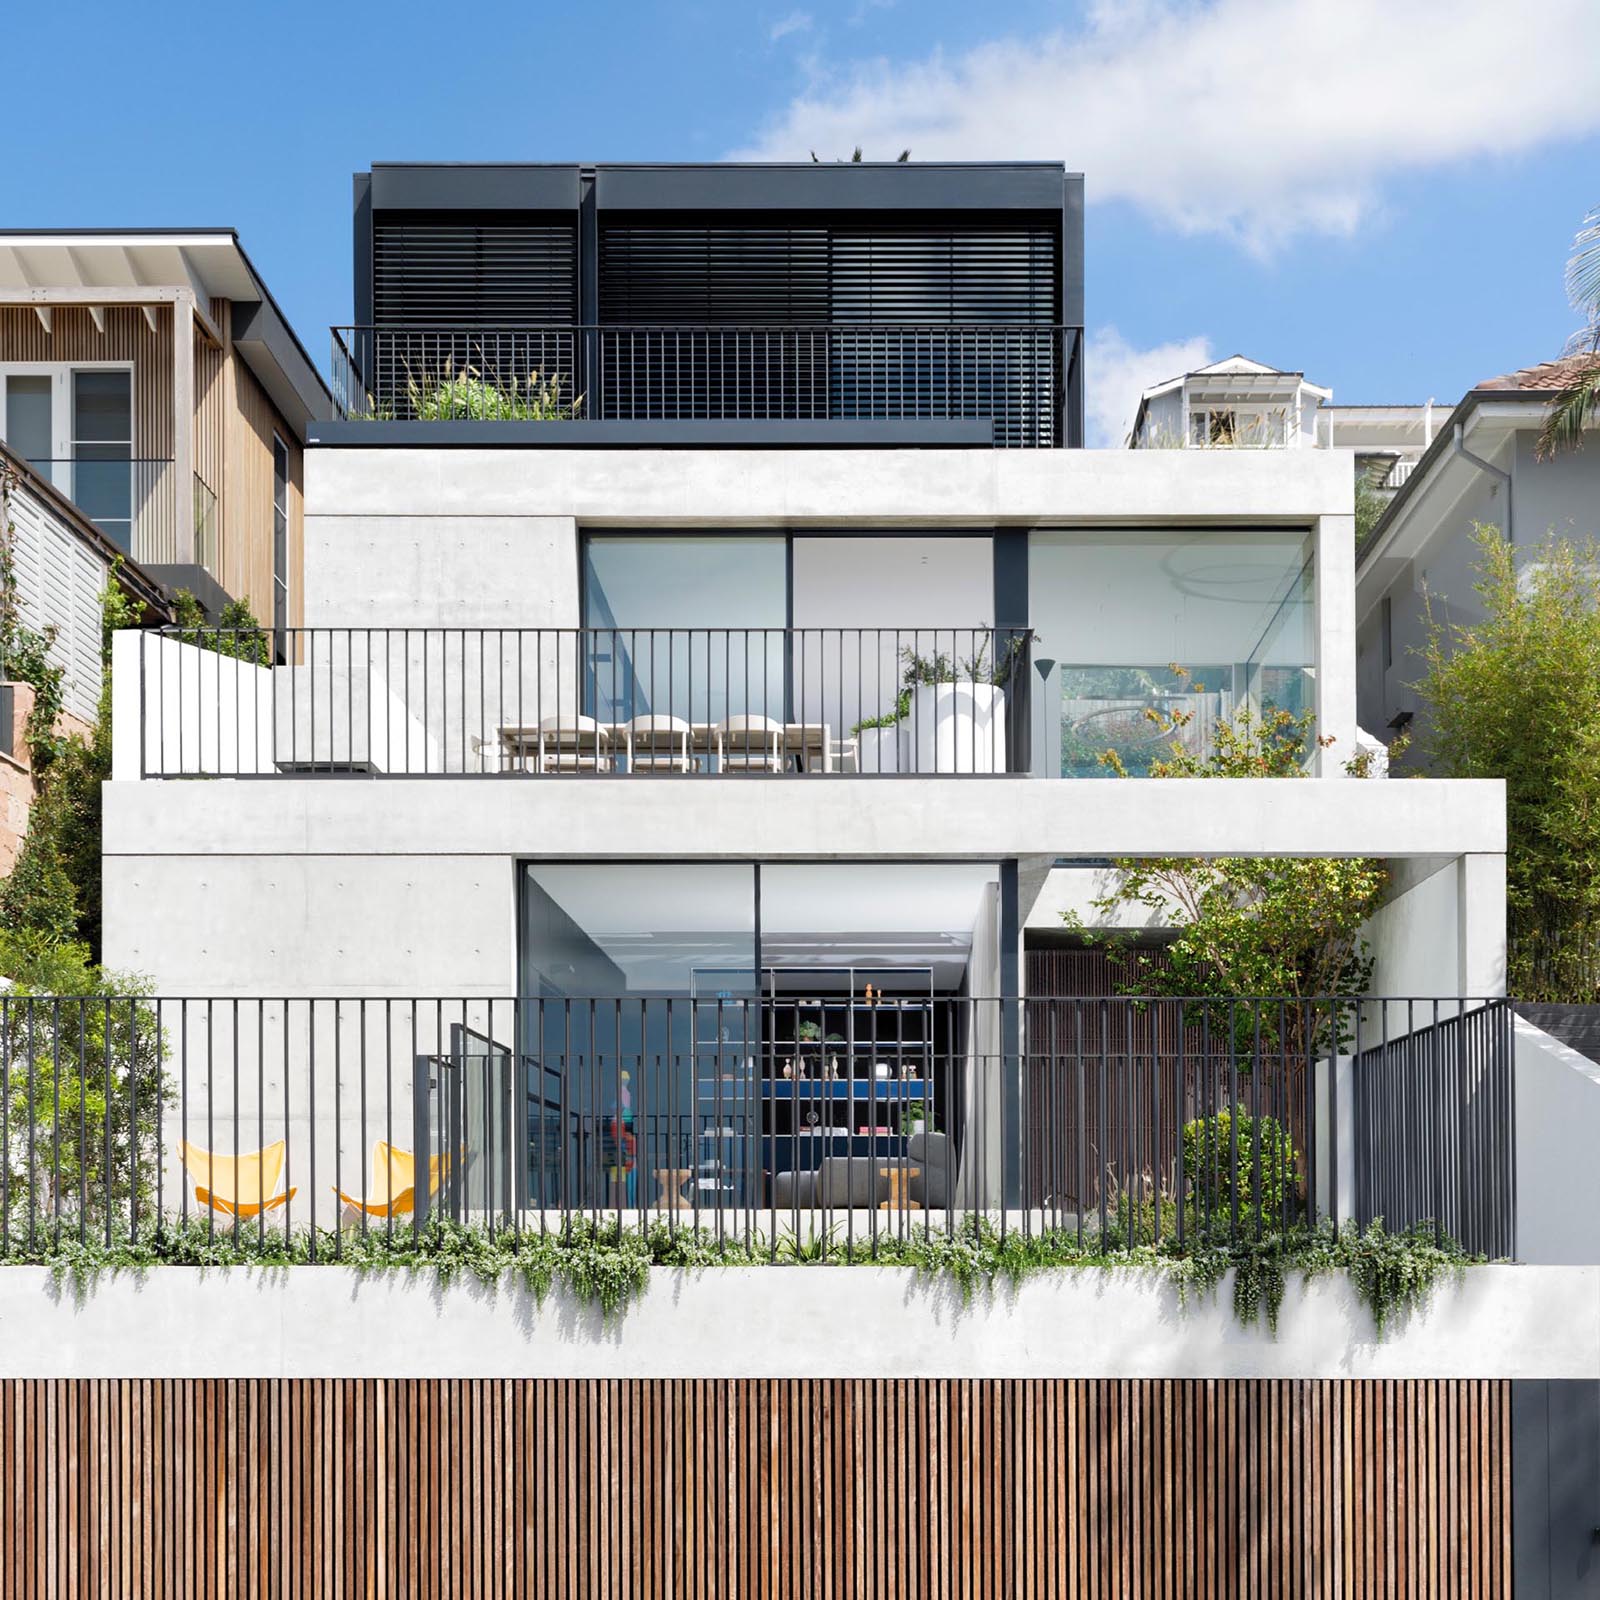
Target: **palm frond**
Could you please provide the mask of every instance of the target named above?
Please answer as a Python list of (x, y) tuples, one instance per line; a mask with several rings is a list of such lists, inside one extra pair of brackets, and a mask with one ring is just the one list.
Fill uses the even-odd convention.
[(1552, 398), (1536, 447), (1536, 458), (1546, 461), (1563, 450), (1581, 447), (1586, 425), (1592, 419), (1600, 419), (1600, 362), (1579, 372), (1569, 384)]
[(1573, 253), (1567, 266), (1566, 285), (1572, 304), (1586, 313), (1591, 324), (1600, 324), (1600, 206), (1587, 214), (1574, 240)]

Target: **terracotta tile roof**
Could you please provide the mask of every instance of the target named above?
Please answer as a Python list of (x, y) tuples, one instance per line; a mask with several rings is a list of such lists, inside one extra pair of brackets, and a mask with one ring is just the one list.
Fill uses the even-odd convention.
[(1475, 386), (1474, 393), (1511, 391), (1552, 392), (1565, 387), (1574, 377), (1600, 364), (1600, 353), (1583, 353), (1535, 365), (1486, 380)]

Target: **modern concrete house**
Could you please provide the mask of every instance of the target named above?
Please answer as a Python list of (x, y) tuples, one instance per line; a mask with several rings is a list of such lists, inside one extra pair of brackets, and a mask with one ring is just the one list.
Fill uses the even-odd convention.
[(81, 509), (118, 548), (171, 588), (187, 588), (215, 617), (229, 598), (248, 601), (257, 617), (275, 627), (295, 624), (301, 609), (303, 450), (308, 425), (330, 412), (327, 388), (231, 229), (35, 230), (0, 230), (0, 439)]
[[(30, 1282), (0, 1283), (44, 1333), (5, 1369), (26, 1380), (193, 1379), (224, 1386), (241, 1422), (196, 1472), (207, 1508), (261, 1493), (232, 1523), (252, 1572), (289, 1540), (301, 1593), (368, 1581), (435, 1592), (1069, 1595), (1552, 1591), (1587, 1559), (1591, 1487), (1551, 1472), (1600, 1440), (1600, 1312), (1587, 1183), (1600, 1082), (1513, 1018), (1505, 994), (1503, 786), (1358, 778), (1353, 458), (1343, 449), (1082, 450), (1082, 184), (1058, 164), (799, 166), (377, 166), (355, 178), (355, 326), (334, 330), (334, 415), (306, 431), (304, 611), (264, 649), (225, 633), (130, 632), (116, 640), (114, 777), (104, 790), (105, 957), (152, 980), (126, 1027), (169, 1051), (115, 1224), (288, 1230), (319, 1258), (440, 1219), (543, 1241), (582, 1226), (738, 1248), (749, 1267), (650, 1268), (639, 1303), (612, 1323), (564, 1292), (552, 1302), (295, 1266), (273, 1278), (152, 1273), (142, 1292), (37, 1308)], [(1368, 995), (1130, 997), (1072, 928), (1117, 860), (1155, 856), (1376, 858), (1388, 871)], [(1292, 1290), (1276, 1337), (1145, 1273), (1061, 1273), (966, 1304), (896, 1265), (914, 1244), (992, 1236), (1149, 1262), (1205, 1237), (1259, 1240), (1381, 1218), (1516, 1265), (1475, 1268), (1383, 1339), (1344, 1280)], [(1152, 714), (1203, 758), (1225, 722), (1275, 706), (1315, 724), (1298, 779), (1154, 778)], [(1219, 1200), (1192, 1155), (1223, 1126), (1253, 1143), (1254, 1184)], [(13, 1228), (48, 1226), (73, 1197), (35, 1136)], [(158, 1428), (139, 1461), (166, 1495), (187, 1470)], [(1216, 374), (1204, 401), (1267, 391), (1253, 367)], [(326, 1538), (295, 1536), (285, 1510), (301, 1482)], [(337, 1438), (339, 1472), (302, 1440)]]
[(1539, 461), (1536, 446), (1551, 395), (1568, 380), (1577, 357), (1543, 363), (1487, 380), (1473, 388), (1450, 414), (1363, 546), (1358, 559), (1358, 707), (1363, 726), (1375, 730), (1409, 726), (1419, 709), (1413, 684), (1421, 668), (1417, 653), (1425, 640), (1427, 601), (1438, 621), (1467, 624), (1483, 614), (1476, 590), (1478, 550), (1472, 539), (1475, 525), (1495, 526), (1521, 551), (1535, 552), (1551, 536), (1582, 540), (1600, 532), (1600, 456), (1591, 446)]

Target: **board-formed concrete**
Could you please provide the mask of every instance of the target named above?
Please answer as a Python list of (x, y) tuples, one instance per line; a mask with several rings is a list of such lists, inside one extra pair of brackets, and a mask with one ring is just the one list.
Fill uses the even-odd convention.
[(653, 1268), (645, 1294), (611, 1321), (557, 1290), (540, 1307), (523, 1288), (392, 1272), (363, 1277), (348, 1269), (321, 1265), (277, 1270), (165, 1268), (103, 1280), (80, 1297), (41, 1268), (0, 1267), (0, 1376), (16, 1378), (157, 1377), (631, 1377), (1584, 1378), (1600, 1372), (1600, 1268), (1478, 1267), (1437, 1285), (1427, 1306), (1378, 1333), (1345, 1279), (1291, 1280), (1277, 1335), (1237, 1323), (1228, 1281), (1214, 1294), (1181, 1299), (1172, 1281), (1147, 1269), (1050, 1271), (963, 1301), (952, 1284), (903, 1269), (856, 1267), (711, 1268), (695, 1273)]

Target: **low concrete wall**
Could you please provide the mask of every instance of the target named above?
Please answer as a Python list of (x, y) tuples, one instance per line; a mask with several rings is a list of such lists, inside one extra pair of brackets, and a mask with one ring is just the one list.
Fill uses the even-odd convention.
[(1476, 1268), (1439, 1287), (1423, 1311), (1398, 1321), (1381, 1340), (1346, 1280), (1291, 1283), (1277, 1336), (1237, 1324), (1229, 1286), (1183, 1305), (1172, 1282), (1149, 1270), (1050, 1272), (963, 1304), (954, 1286), (903, 1269), (786, 1267), (654, 1270), (646, 1293), (612, 1322), (557, 1291), (540, 1308), (523, 1289), (393, 1272), (370, 1276), (326, 1266), (278, 1270), (166, 1268), (104, 1280), (80, 1299), (41, 1268), (0, 1268), (0, 1377), (631, 1377), (1578, 1378), (1600, 1373), (1600, 1269)]

